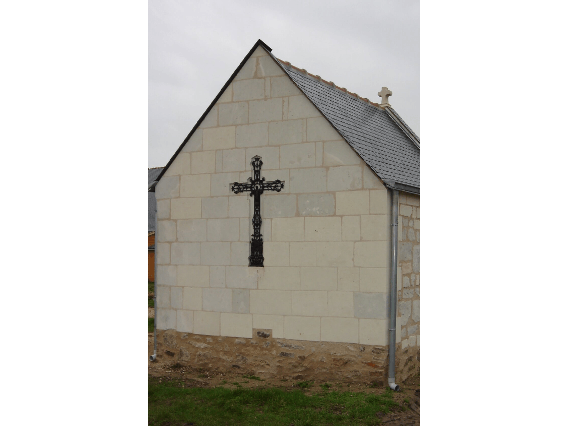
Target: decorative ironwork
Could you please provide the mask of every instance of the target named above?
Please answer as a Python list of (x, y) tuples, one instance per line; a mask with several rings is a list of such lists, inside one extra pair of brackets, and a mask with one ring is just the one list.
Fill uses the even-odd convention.
[(253, 171), (253, 177), (248, 179), (246, 183), (241, 183), (235, 182), (231, 184), (231, 190), (236, 194), (244, 192), (250, 192), (250, 196), (254, 198), (254, 212), (252, 221), (253, 227), (253, 232), (250, 244), (249, 266), (263, 267), (263, 241), (261, 231), (262, 221), (260, 211), (260, 195), (265, 191), (273, 191), (280, 192), (284, 187), (284, 181), (277, 180), (273, 181), (265, 181), (264, 177), (260, 178), (260, 171), (263, 163), (260, 156), (254, 156), (251, 160), (251, 164)]

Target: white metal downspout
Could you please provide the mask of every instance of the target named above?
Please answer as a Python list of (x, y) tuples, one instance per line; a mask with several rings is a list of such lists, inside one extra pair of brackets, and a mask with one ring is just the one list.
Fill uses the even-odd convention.
[(391, 199), (392, 205), (391, 232), (391, 260), (390, 283), (389, 300), (390, 304), (389, 315), (389, 360), (388, 383), (389, 387), (395, 391), (399, 391), (399, 387), (395, 382), (395, 355), (396, 335), (397, 295), (397, 261), (398, 239), (398, 210), (399, 194), (398, 190), (392, 189), (392, 195)]
[[(157, 291), (157, 257), (158, 253), (157, 244), (158, 240), (157, 236), (158, 230), (157, 205), (157, 200), (156, 200), (155, 223), (155, 230), (154, 237), (155, 235), (154, 254), (154, 295), (153, 299), (154, 303), (154, 353), (149, 357), (150, 361), (155, 361), (157, 357), (157, 338), (156, 334), (157, 326), (157, 297), (156, 299)], [(149, 191), (155, 192), (155, 187), (158, 181), (154, 181), (149, 187)]]

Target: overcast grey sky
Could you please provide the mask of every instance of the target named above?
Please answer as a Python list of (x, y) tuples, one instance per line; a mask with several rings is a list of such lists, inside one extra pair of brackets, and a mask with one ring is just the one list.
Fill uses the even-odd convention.
[(385, 85), (394, 93), (389, 100), (391, 104), (414, 131), (420, 135), (420, 43), (419, 0), (306, 1), (291, 0), (285, 1), (201, 1), (195, 0), (175, 1), (149, 0), (149, 63), (148, 72), (149, 156), (148, 167), (165, 166), (195, 124), (250, 49), (260, 37), (271, 48), (274, 55), (323, 78), (373, 101), (380, 102), (377, 92)]

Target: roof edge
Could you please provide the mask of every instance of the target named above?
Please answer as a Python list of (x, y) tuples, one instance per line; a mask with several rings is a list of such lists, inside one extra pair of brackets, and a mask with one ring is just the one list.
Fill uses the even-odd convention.
[(395, 180), (383, 180), (383, 182), (387, 188), (399, 191), (413, 194), (418, 195), (420, 195), (420, 188), (418, 187), (413, 186), (399, 183), (394, 181)]
[(412, 130), (402, 119), (395, 110), (391, 106), (387, 106), (384, 110), (388, 113), (387, 114), (403, 132), (414, 144), (420, 150), (420, 139)]
[(260, 46), (264, 48), (269, 53), (273, 50), (260, 39), (259, 39), (250, 50), (230, 77), (221, 89), (217, 95), (189, 133), (180, 146), (173, 155), (156, 179), (156, 183), (160, 181), (161, 177), (163, 176), (175, 159), (185, 146), (186, 144), (202, 122), (235, 77), (242, 68), (246, 62), (252, 55), (256, 48)]

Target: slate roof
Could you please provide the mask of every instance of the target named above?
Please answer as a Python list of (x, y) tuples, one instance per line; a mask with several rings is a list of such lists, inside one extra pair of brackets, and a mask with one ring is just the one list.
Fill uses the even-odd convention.
[[(148, 192), (148, 232), (156, 232), (155, 225), (155, 221), (156, 203), (155, 192)], [(163, 167), (154, 168), (148, 169), (148, 185), (155, 181), (163, 169)]]
[(340, 89), (293, 66), (289, 63), (278, 59), (272, 55), (299, 88), (313, 103), (350, 145), (388, 186), (389, 181), (393, 181), (399, 184), (416, 188), (419, 193), (420, 181), (420, 158), (419, 139), (400, 117), (392, 107), (383, 110), (367, 101), (348, 93), (345, 89)]
[(419, 194), (420, 188), (420, 139), (406, 124), (391, 106), (383, 110), (378, 105), (327, 82), (277, 58), (271, 53), (272, 49), (259, 39), (245, 57), (193, 128), (157, 178), (160, 179), (235, 77), (258, 46), (263, 47), (291, 78), (298, 87), (313, 103), (332, 125), (388, 187), (399, 190)]

